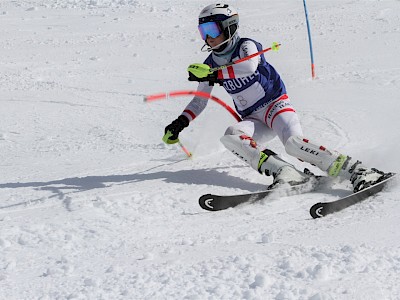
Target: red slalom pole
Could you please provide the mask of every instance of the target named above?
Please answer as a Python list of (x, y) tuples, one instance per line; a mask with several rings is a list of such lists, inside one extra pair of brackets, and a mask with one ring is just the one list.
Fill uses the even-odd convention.
[(192, 90), (183, 90), (181, 91), (175, 91), (150, 95), (144, 97), (144, 102), (150, 102), (163, 99), (167, 99), (170, 97), (177, 97), (190, 95), (194, 95), (202, 98), (209, 99), (210, 99), (216, 102), (226, 109), (237, 121), (241, 121), (242, 120), (240, 116), (228, 105), (223, 101), (216, 97), (210, 94), (203, 92)]

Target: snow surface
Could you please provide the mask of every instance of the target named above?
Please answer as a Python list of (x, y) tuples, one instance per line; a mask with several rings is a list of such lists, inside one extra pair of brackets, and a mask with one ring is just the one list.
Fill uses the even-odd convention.
[[(112, 0), (2, 0), (0, 7), (0, 299), (360, 299), (400, 299), (400, 189), (397, 183), (374, 198), (324, 219), (312, 220), (307, 210), (318, 201), (331, 201), (349, 193), (350, 184), (334, 182), (331, 190), (258, 203), (216, 213), (204, 212), (197, 204), (198, 197), (205, 193), (232, 194), (263, 190), (272, 179), (261, 176), (225, 150), (218, 141), (225, 128), (236, 121), (215, 102), (181, 134), (181, 140), (195, 155), (190, 161), (178, 147), (164, 145), (161, 140), (165, 126), (178, 116), (190, 98), (177, 98), (145, 104), (142, 95), (184, 89), (196, 89), (196, 84), (187, 81), (186, 67), (205, 58), (196, 25), (198, 12), (210, 1)], [(267, 47), (274, 41), (282, 42), (281, 52), (265, 54), (285, 80), (289, 94), (301, 118), (307, 137), (383, 170), (400, 172), (400, 160), (398, 156), (400, 96), (400, 1), (396, 0), (308, 0), (318, 80), (311, 80), (308, 43), (302, 0), (252, 1), (230, 1), (240, 11), (241, 35), (257, 39)], [(233, 105), (222, 88), (215, 88), (213, 94)], [(278, 152), (284, 151), (278, 140), (273, 140), (268, 146)], [(301, 169), (308, 165), (281, 154)]]

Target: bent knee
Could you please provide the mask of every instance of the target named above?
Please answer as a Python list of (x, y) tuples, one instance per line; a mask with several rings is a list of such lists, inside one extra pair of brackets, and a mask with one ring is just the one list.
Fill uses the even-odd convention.
[(229, 126), (226, 130), (224, 134), (225, 135), (239, 135), (246, 134), (243, 130), (239, 129), (235, 126)]

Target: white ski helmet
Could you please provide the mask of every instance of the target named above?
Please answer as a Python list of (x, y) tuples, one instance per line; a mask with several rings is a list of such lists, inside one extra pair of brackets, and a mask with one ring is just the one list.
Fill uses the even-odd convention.
[(239, 23), (239, 18), (237, 10), (231, 6), (227, 4), (212, 4), (207, 6), (200, 12), (199, 19), (199, 30), (203, 40), (206, 40), (208, 34), (209, 35), (214, 38), (219, 34), (223, 33), (228, 41), (234, 37), (237, 32)]

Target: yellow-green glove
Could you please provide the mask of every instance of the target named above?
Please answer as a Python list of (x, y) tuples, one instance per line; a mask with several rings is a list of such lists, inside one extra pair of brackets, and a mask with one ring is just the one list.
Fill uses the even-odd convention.
[(198, 78), (204, 78), (211, 74), (210, 69), (211, 69), (209, 65), (200, 63), (195, 63), (190, 65), (189, 65), (188, 69), (187, 69), (189, 73), (193, 75)]
[(218, 71), (211, 71), (211, 67), (205, 64), (195, 63), (190, 65), (189, 65), (188, 69), (187, 69), (189, 73), (189, 77), (188, 80), (191, 81), (196, 81), (200, 82), (207, 81), (212, 85), (215, 83), (221, 84), (223, 82), (217, 78), (218, 74)]
[(162, 139), (166, 144), (174, 144), (178, 142), (179, 142), (179, 134), (183, 129), (189, 125), (189, 120), (186, 116), (180, 115), (177, 119), (172, 122), (172, 123), (165, 127), (165, 133)]

